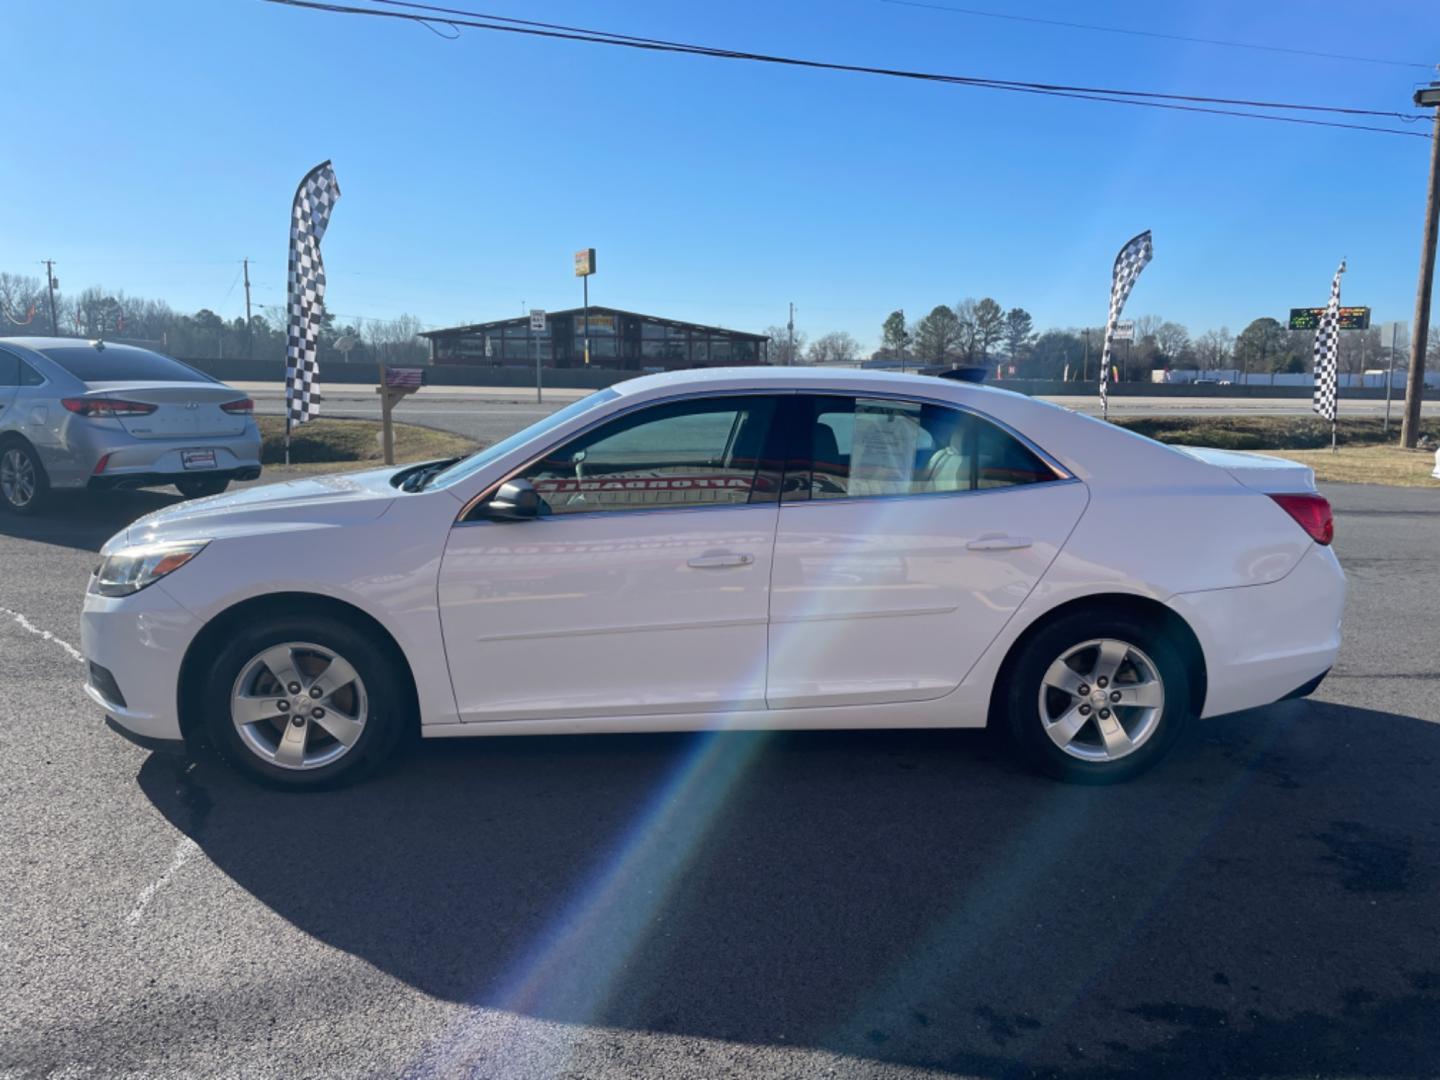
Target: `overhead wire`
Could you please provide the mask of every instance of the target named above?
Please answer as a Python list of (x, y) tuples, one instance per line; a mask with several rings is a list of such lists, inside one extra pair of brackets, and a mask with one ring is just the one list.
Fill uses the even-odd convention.
[[(1044, 83), (936, 73), (817, 60), (737, 50), (518, 19), (403, 0), (370, 0), (402, 11), (363, 7), (323, 0), (265, 0), (270, 3), (328, 13), (376, 17), (420, 23), (440, 21), (453, 26), (638, 49), (942, 83), (972, 87), (1103, 102), (1423, 138), (1429, 137), (1426, 133), (1378, 126), (1242, 111), (1248, 107), (1380, 117), (1410, 121), (1416, 114), (1305, 103), (1290, 103)], [(421, 11), (445, 17), (441, 20), (416, 13)], [(1235, 106), (1230, 109), (1209, 108), (1215, 105)]]
[(949, 5), (918, 0), (879, 0), (886, 4), (986, 18), (1100, 32), (1208, 45), (1270, 52), (1324, 59), (1430, 70), (1434, 65), (1417, 62), (1325, 52), (1285, 46), (1211, 38), (1149, 30), (1086, 23)]

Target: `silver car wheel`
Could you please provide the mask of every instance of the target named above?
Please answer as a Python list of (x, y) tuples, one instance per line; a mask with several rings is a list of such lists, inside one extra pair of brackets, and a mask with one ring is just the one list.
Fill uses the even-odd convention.
[(29, 455), (21, 448), (10, 448), (0, 455), (0, 493), (11, 506), (20, 509), (28, 506), (34, 498), (37, 485), (37, 479), (34, 464)]
[(1121, 759), (1137, 751), (1158, 729), (1164, 710), (1164, 685), (1157, 666), (1142, 650), (1127, 642), (1114, 639), (1093, 639), (1070, 648), (1049, 666), (1039, 692), (1039, 711), (1044, 730), (1057, 747), (1070, 756), (1088, 762), (1108, 762)]
[(350, 663), (332, 650), (314, 643), (292, 642), (269, 647), (244, 664), (231, 692), (231, 718), (244, 745), (264, 761), (287, 770), (308, 770), (331, 764), (349, 752), (361, 737), (368, 714), (368, 700), (363, 681)]

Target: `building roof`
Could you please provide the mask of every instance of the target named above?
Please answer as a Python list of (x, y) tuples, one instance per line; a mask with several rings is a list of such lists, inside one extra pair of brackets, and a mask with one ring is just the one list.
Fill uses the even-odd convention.
[[(616, 315), (642, 319), (654, 323), (725, 335), (736, 338), (758, 341), (770, 341), (769, 336), (630, 311), (591, 304), (589, 311), (591, 315)], [(511, 325), (523, 325), (528, 323), (528, 314), (499, 320), (420, 332), (422, 337), (433, 338), (487, 331)], [(547, 319), (559, 316), (583, 317), (585, 308), (576, 308), (546, 311)]]

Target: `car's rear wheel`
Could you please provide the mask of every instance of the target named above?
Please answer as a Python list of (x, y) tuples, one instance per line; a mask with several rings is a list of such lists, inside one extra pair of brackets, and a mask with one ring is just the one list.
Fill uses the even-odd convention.
[(1111, 783), (1126, 780), (1150, 768), (1168, 752), (1188, 724), (1192, 709), (1188, 671), (1181, 653), (1158, 626), (1127, 614), (1074, 612), (1041, 629), (1025, 646), (1011, 670), (1005, 701), (1010, 734), (1031, 763), (1052, 776), (1080, 783)]
[(330, 617), (276, 616), (246, 628), (225, 644), (215, 658), (203, 691), (203, 717), (208, 737), (224, 758), (253, 777), (274, 786), (295, 789), (323, 788), (360, 779), (396, 752), (409, 719), (403, 677), (390, 653), (367, 635)]
[(187, 498), (198, 498), (219, 494), (225, 491), (229, 482), (228, 477), (214, 477), (199, 476), (183, 478), (175, 481), (175, 487)]
[(0, 443), (0, 504), (15, 514), (31, 514), (36, 512), (46, 499), (49, 489), (48, 477), (33, 448), (18, 439)]

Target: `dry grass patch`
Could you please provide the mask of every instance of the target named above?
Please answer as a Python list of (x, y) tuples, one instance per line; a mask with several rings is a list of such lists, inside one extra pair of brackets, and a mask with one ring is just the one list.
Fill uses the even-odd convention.
[(1370, 445), (1366, 446), (1342, 446), (1337, 454), (1328, 450), (1257, 451), (1268, 456), (1281, 457), (1311, 466), (1318, 481), (1384, 484), (1396, 486), (1431, 487), (1440, 488), (1440, 481), (1430, 476), (1436, 462), (1434, 450), (1410, 450), (1392, 445)]
[[(377, 464), (384, 460), (380, 440), (381, 425), (378, 421), (318, 419), (294, 428), (291, 438), (291, 462), (298, 464), (348, 463), (354, 465)], [(466, 454), (477, 448), (475, 442), (455, 434), (397, 422), (394, 426), (396, 463), (444, 458)], [(263, 438), (262, 464), (275, 465), (284, 461), (284, 417), (256, 417)]]

